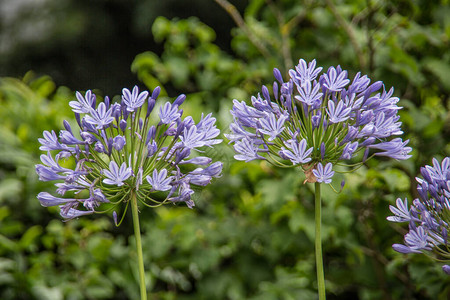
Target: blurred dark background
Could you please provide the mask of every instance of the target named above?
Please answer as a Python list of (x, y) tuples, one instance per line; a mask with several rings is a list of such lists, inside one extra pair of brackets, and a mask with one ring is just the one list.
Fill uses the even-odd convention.
[[(163, 46), (154, 42), (151, 32), (151, 27), (156, 17), (161, 16), (180, 19), (196, 16), (204, 23), (215, 29), (217, 35), (216, 42), (223, 50), (230, 50), (231, 30), (235, 25), (232, 20), (215, 1), (205, 0), (182, 1), (172, 0), (163, 1), (125, 0), (2, 0), (0, 4), (0, 76), (22, 77), (27, 71), (32, 70), (38, 75), (50, 75), (58, 86), (63, 85), (75, 90), (99, 89), (108, 95), (115, 95), (121, 92), (122, 87), (130, 87), (137, 83), (136, 76), (130, 72), (130, 65), (137, 54), (147, 50), (160, 54), (163, 50)], [(247, 1), (231, 1), (242, 11), (247, 5)]]

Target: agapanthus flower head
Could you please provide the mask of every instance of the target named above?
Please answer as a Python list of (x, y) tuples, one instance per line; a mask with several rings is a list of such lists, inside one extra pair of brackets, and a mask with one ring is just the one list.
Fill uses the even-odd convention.
[[(446, 157), (441, 163), (433, 157), (433, 166), (428, 165), (421, 168), (421, 174), (423, 178), (417, 177), (416, 179), (418, 183), (417, 189), (419, 196), (410, 206), (407, 199), (397, 199), (396, 206), (390, 206), (390, 210), (394, 215), (387, 218), (391, 222), (409, 222), (409, 232), (404, 236), (405, 244), (394, 244), (393, 249), (402, 253), (413, 253), (434, 252), (439, 260), (450, 263), (450, 244), (448, 238), (448, 233), (450, 230), (450, 157)], [(450, 274), (450, 266), (444, 265), (443, 269), (445, 273)]]
[(252, 96), (250, 104), (236, 100), (231, 111), (234, 121), (230, 126), (230, 132), (226, 136), (234, 146), (236, 152), (235, 159), (248, 162), (257, 159), (264, 159), (276, 165), (291, 166), (302, 166), (308, 182), (318, 182), (330, 183), (334, 174), (333, 165), (360, 156), (360, 164), (374, 156), (385, 156), (401, 160), (409, 158), (410, 147), (406, 146), (408, 142), (398, 137), (402, 132), (398, 112), (402, 108), (397, 106), (398, 98), (392, 96), (393, 89), (386, 91), (382, 82), (378, 81), (371, 84), (369, 78), (358, 73), (350, 80), (347, 72), (339, 66), (330, 68), (324, 73), (321, 67), (316, 67), (316, 61), (307, 62), (300, 58), (298, 65), (289, 71), (288, 81), (283, 80), (281, 73), (278, 69), (274, 69), (275, 80), (270, 91), (266, 86), (262, 86), (262, 92), (256, 96)]
[[(181, 95), (172, 103), (168, 102), (162, 103), (157, 111), (152, 113), (160, 92), (159, 86), (151, 94), (147, 91), (140, 92), (136, 85), (132, 90), (124, 89), (120, 103), (111, 103), (107, 97), (97, 105), (96, 95), (88, 90), (83, 97), (82, 93), (76, 92), (76, 100), (69, 103), (75, 113), (79, 129), (73, 130), (68, 121), (64, 121), (65, 130), (61, 130), (58, 137), (54, 131), (44, 131), (44, 137), (39, 139), (41, 149), (47, 153), (41, 156), (41, 164), (36, 165), (36, 171), (42, 181), (56, 181), (58, 197), (46, 192), (39, 193), (38, 198), (43, 206), (60, 206), (63, 218), (73, 218), (92, 213), (103, 203), (111, 203), (113, 208), (121, 203), (128, 204), (131, 192), (145, 205), (152, 207), (167, 203), (185, 202), (189, 208), (194, 206), (191, 196), (194, 192), (191, 185), (205, 186), (215, 177), (219, 177), (222, 170), (222, 162), (212, 162), (211, 158), (204, 156), (203, 148), (210, 147), (223, 141), (217, 138), (220, 133), (215, 124), (216, 119), (209, 114), (205, 116), (196, 124), (190, 115), (182, 119), (183, 112), (179, 107), (187, 97)], [(69, 163), (61, 163), (67, 159)], [(72, 164), (73, 168), (65, 167)]]

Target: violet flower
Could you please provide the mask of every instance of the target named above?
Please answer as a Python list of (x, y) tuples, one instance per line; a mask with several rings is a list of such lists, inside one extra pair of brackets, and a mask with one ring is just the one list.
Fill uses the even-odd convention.
[[(231, 111), (234, 121), (230, 126), (230, 133), (225, 135), (234, 145), (236, 153), (235, 158), (246, 162), (257, 159), (263, 159), (275, 165), (284, 166), (301, 166), (306, 174), (306, 182), (316, 182), (318, 178), (315, 174), (320, 174), (320, 180), (325, 183), (331, 182), (333, 174), (333, 166), (344, 161), (357, 158), (359, 162), (353, 165), (357, 166), (376, 155), (403, 160), (410, 157), (411, 148), (407, 146), (408, 140), (404, 141), (398, 137), (402, 132), (398, 112), (402, 108), (397, 106), (398, 98), (392, 96), (394, 89), (386, 90), (382, 82), (378, 81), (371, 84), (369, 78), (358, 73), (351, 81), (348, 77), (348, 73), (339, 66), (329, 68), (327, 72), (322, 72), (322, 67), (316, 67), (316, 61), (307, 62), (300, 58), (298, 65), (289, 71), (289, 80), (284, 81), (279, 70), (274, 68), (275, 81), (270, 91), (263, 85), (261, 93), (251, 98), (251, 104), (235, 100)], [(291, 164), (285, 162), (290, 160)]]
[[(216, 119), (209, 114), (205, 116), (196, 124), (190, 115), (182, 119), (182, 111), (178, 107), (186, 100), (184, 95), (179, 96), (173, 104), (169, 102), (162, 103), (157, 114), (157, 124), (152, 124), (152, 115), (160, 90), (159, 86), (151, 94), (147, 91), (140, 92), (136, 85), (132, 90), (124, 89), (120, 103), (111, 103), (107, 97), (97, 105), (96, 96), (88, 90), (83, 97), (82, 93), (76, 92), (76, 100), (69, 103), (75, 113), (79, 129), (74, 131), (68, 122), (64, 120), (64, 128), (58, 137), (54, 131), (44, 131), (43, 138), (39, 139), (41, 150), (47, 153), (41, 156), (42, 163), (35, 166), (40, 180), (56, 182), (58, 197), (46, 192), (37, 196), (43, 206), (60, 206), (63, 218), (72, 218), (96, 212), (101, 203), (113, 203), (112, 209), (121, 203), (128, 205), (131, 194), (143, 204), (152, 207), (167, 203), (184, 202), (190, 207), (194, 206), (191, 196), (194, 192), (190, 184), (204, 186), (214, 178), (219, 177), (222, 169), (222, 162), (214, 162), (208, 157), (195, 154), (203, 154), (202, 148), (211, 147), (221, 142), (217, 137), (220, 133), (215, 124)], [(67, 159), (73, 162), (74, 168), (65, 168), (60, 165), (61, 159)], [(201, 167), (180, 168), (181, 165), (200, 165)]]
[[(409, 232), (404, 236), (405, 244), (394, 244), (393, 249), (401, 253), (417, 253), (434, 252), (440, 260), (450, 264), (450, 244), (448, 238), (448, 233), (450, 229), (450, 157), (445, 157), (441, 163), (433, 157), (433, 166), (426, 165), (420, 169), (421, 174), (423, 178), (415, 177), (418, 183), (417, 190), (419, 197), (409, 205), (407, 200), (397, 199), (396, 206), (390, 205), (390, 209), (393, 215), (386, 218), (392, 222), (409, 222)], [(444, 264), (443, 271), (450, 275), (450, 267)]]

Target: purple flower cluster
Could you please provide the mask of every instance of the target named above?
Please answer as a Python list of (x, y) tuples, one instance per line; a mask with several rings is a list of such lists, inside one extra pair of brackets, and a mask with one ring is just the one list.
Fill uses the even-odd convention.
[[(203, 115), (197, 125), (190, 115), (182, 119), (183, 111), (178, 107), (185, 101), (185, 95), (180, 95), (173, 103), (167, 102), (160, 106), (156, 115), (152, 114), (160, 91), (159, 87), (155, 88), (151, 95), (146, 91), (140, 93), (136, 85), (132, 91), (124, 88), (121, 103), (111, 103), (108, 97), (97, 105), (96, 96), (88, 90), (83, 97), (82, 93), (76, 92), (76, 100), (69, 103), (75, 113), (78, 129), (73, 130), (69, 122), (64, 121), (65, 130), (61, 130), (58, 137), (55, 132), (44, 131), (43, 138), (39, 138), (40, 150), (47, 152), (41, 156), (41, 164), (36, 165), (36, 171), (41, 181), (56, 181), (57, 193), (64, 197), (69, 192), (73, 198), (57, 197), (45, 192), (39, 193), (38, 198), (43, 206), (60, 206), (63, 218), (72, 218), (93, 213), (97, 207), (103, 203), (111, 203), (115, 205), (128, 202), (130, 193), (134, 193), (143, 204), (152, 207), (166, 203), (185, 202), (189, 208), (194, 206), (191, 196), (194, 192), (190, 184), (204, 186), (210, 183), (211, 179), (220, 176), (222, 169), (222, 162), (212, 162), (211, 158), (202, 155), (202, 148), (212, 146), (223, 141), (216, 138), (220, 133), (211, 114)], [(201, 167), (189, 167), (196, 164)]]
[[(410, 207), (406, 198), (404, 201), (399, 198), (396, 202), (396, 207), (391, 205), (390, 210), (394, 215), (387, 218), (391, 222), (409, 222), (409, 232), (404, 236), (405, 244), (394, 244), (393, 249), (402, 253), (421, 253), (427, 251), (433, 251), (442, 259), (450, 262), (450, 256), (448, 234), (450, 228), (450, 158), (446, 157), (441, 163), (437, 160), (433, 158), (433, 166), (425, 165), (420, 171), (423, 178), (416, 177), (418, 183), (417, 190), (419, 197), (413, 201)], [(450, 275), (450, 266), (446, 265), (442, 268), (446, 273)]]
[(334, 173), (333, 166), (340, 161), (351, 159), (360, 153), (364, 162), (370, 155), (386, 156), (400, 160), (409, 158), (410, 147), (405, 146), (409, 141), (403, 142), (401, 138), (391, 138), (402, 134), (398, 111), (401, 107), (397, 106), (398, 98), (393, 96), (393, 89), (386, 91), (382, 82), (373, 82), (365, 75), (357, 73), (351, 81), (346, 71), (339, 67), (330, 67), (327, 72), (321, 73), (322, 67), (316, 67), (315, 59), (307, 64), (302, 58), (296, 68), (289, 71), (289, 80), (285, 82), (279, 70), (274, 68), (275, 81), (270, 91), (266, 86), (262, 86), (262, 93), (251, 97), (251, 104), (235, 100), (231, 111), (234, 121), (230, 126), (230, 133), (225, 136), (233, 143), (236, 152), (235, 159), (248, 162), (257, 159), (266, 159), (273, 164), (287, 166), (286, 161), (290, 161), (293, 166), (302, 166), (307, 176), (307, 181), (330, 183)]

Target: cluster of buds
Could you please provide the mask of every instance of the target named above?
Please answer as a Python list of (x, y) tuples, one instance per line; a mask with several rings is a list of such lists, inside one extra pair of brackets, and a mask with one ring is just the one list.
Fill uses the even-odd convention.
[(69, 103), (75, 115), (79, 130), (73, 130), (69, 122), (64, 121), (64, 130), (59, 131), (59, 136), (53, 131), (45, 131), (40, 139), (40, 150), (48, 153), (41, 155), (41, 164), (36, 165), (36, 171), (42, 181), (56, 181), (57, 193), (63, 197), (68, 192), (72, 194), (72, 198), (58, 197), (46, 192), (39, 193), (38, 198), (43, 206), (60, 206), (62, 217), (69, 219), (96, 212), (96, 208), (103, 203), (111, 203), (113, 208), (121, 203), (127, 203), (132, 192), (145, 205), (152, 207), (168, 203), (185, 202), (189, 208), (194, 206), (191, 196), (194, 192), (191, 185), (205, 186), (210, 183), (212, 178), (221, 176), (222, 162), (212, 162), (212, 158), (202, 155), (204, 147), (210, 147), (223, 141), (216, 138), (220, 133), (215, 124), (216, 120), (210, 114), (201, 116), (201, 120), (196, 124), (191, 116), (182, 119), (183, 111), (179, 108), (185, 99), (185, 95), (180, 95), (173, 103), (167, 102), (154, 108), (161, 88), (155, 88), (151, 94), (147, 91), (140, 92), (136, 86), (132, 90), (124, 89), (120, 103), (112, 103), (107, 97), (97, 105), (96, 95), (89, 91), (83, 95), (77, 91), (76, 100)]
[(301, 166), (306, 174), (306, 181), (330, 183), (334, 174), (333, 166), (342, 161), (351, 159), (360, 153), (360, 164), (375, 155), (402, 160), (410, 157), (411, 148), (406, 146), (408, 142), (396, 137), (402, 134), (398, 111), (401, 107), (397, 106), (398, 98), (393, 96), (393, 88), (386, 91), (381, 80), (373, 83), (366, 75), (356, 74), (352, 81), (348, 77), (348, 73), (339, 66), (329, 68), (327, 72), (321, 74), (322, 68), (316, 66), (315, 59), (307, 64), (302, 58), (296, 68), (289, 71), (289, 80), (285, 82), (279, 70), (274, 68), (275, 81), (270, 91), (266, 86), (262, 86), (262, 93), (251, 97), (251, 105), (234, 99), (234, 105), (231, 111), (234, 121), (230, 126), (231, 133), (226, 136), (233, 144), (236, 152), (235, 159), (248, 162), (257, 159), (264, 159), (278, 166)]

